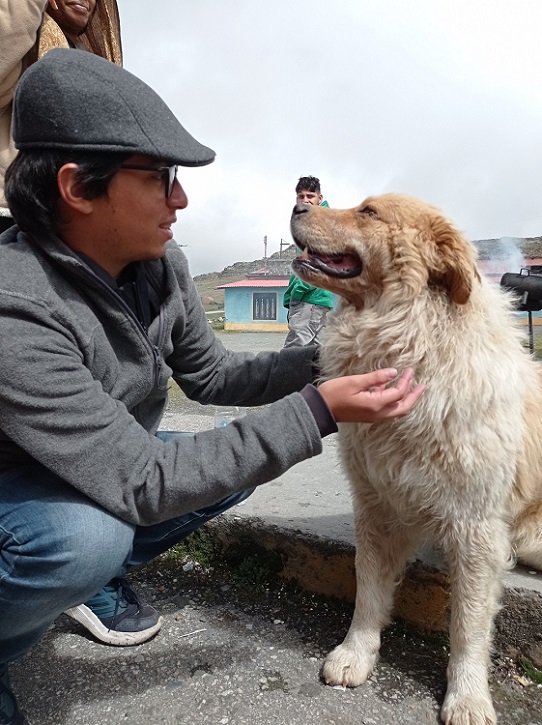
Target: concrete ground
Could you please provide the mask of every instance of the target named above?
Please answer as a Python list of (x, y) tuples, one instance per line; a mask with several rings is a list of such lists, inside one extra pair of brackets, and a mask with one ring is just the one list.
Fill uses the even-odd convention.
[[(220, 567), (204, 575), (187, 562), (159, 562), (138, 573), (137, 584), (143, 595), (163, 612), (166, 623), (155, 640), (135, 648), (110, 648), (92, 641), (77, 624), (62, 616), (37, 648), (12, 667), (13, 684), (34, 725), (99, 725), (171, 723), (233, 725), (280, 723), (290, 725), (373, 725), (437, 723), (445, 685), (446, 639), (442, 634), (418, 634), (407, 625), (439, 632), (445, 628), (449, 604), (446, 574), (437, 552), (425, 550), (411, 569), (398, 594), (396, 612), (406, 625), (397, 624), (384, 634), (381, 660), (369, 682), (354, 691), (328, 687), (320, 683), (319, 672), (325, 653), (342, 639), (348, 626), (355, 591), (352, 516), (348, 489), (338, 465), (336, 438), (326, 438), (323, 455), (295, 466), (286, 474), (259, 489), (248, 500), (209, 526), (209, 533), (225, 553), (238, 546), (255, 554), (268, 552), (281, 562), (281, 574), (299, 587), (264, 593), (249, 600)], [(503, 611), (498, 620), (491, 687), (500, 722), (509, 725), (542, 725), (542, 690), (515, 667), (521, 657), (542, 658), (542, 576), (537, 573), (517, 569), (507, 577)], [(174, 395), (162, 428), (198, 431), (212, 427), (214, 412)], [(277, 334), (229, 333), (222, 336), (230, 349), (279, 349), (284, 336)]]

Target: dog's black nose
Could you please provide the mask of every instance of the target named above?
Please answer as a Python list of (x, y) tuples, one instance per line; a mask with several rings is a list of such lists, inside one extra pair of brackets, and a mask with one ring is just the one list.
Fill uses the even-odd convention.
[(308, 212), (311, 205), (306, 203), (299, 203), (294, 206), (292, 213), (292, 217), (297, 216), (295, 215), (303, 214)]

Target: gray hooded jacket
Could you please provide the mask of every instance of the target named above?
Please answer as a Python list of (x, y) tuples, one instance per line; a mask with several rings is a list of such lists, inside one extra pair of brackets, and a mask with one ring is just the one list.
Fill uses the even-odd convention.
[[(102, 280), (57, 238), (43, 238), (39, 244), (13, 227), (0, 237), (0, 470), (38, 462), (121, 519), (145, 526), (200, 508), (230, 494), (269, 481), (302, 460), (322, 452), (320, 431), (308, 405), (298, 390), (311, 381), (314, 348), (293, 348), (256, 355), (228, 352), (210, 329), (180, 248), (172, 241), (163, 259), (145, 263), (153, 305), (160, 310), (146, 333), (119, 295)], [(269, 405), (224, 428), (165, 443), (154, 436), (166, 404), (168, 383), (172, 378), (190, 398), (204, 404)]]

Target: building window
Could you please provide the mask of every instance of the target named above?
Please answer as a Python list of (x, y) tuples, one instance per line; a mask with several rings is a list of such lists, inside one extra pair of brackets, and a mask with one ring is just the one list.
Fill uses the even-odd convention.
[(273, 292), (268, 292), (264, 293), (258, 292), (253, 294), (253, 320), (277, 320), (277, 293)]

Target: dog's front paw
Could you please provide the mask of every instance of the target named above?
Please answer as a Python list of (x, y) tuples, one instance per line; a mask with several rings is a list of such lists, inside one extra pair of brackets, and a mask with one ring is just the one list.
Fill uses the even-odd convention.
[(350, 645), (341, 644), (334, 649), (327, 657), (322, 668), (322, 676), (327, 685), (339, 685), (351, 687), (355, 687), (362, 684), (370, 674), (373, 668), (377, 658), (377, 653), (367, 653)]
[(462, 696), (456, 692), (449, 692), (446, 696), (441, 712), (441, 718), (446, 725), (496, 725), (497, 718), (488, 693), (488, 696), (470, 694), (465, 696)]

